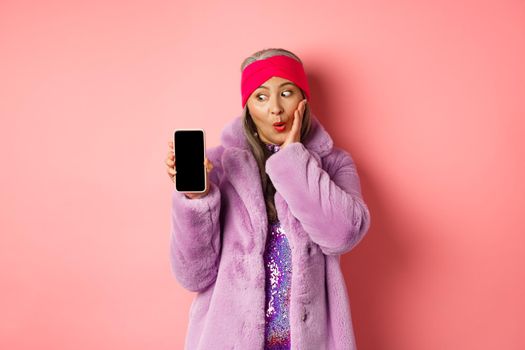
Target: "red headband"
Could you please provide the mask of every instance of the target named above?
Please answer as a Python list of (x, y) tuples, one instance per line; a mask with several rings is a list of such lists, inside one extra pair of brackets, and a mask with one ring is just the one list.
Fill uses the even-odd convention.
[(274, 56), (261, 60), (257, 60), (250, 64), (243, 70), (241, 84), (242, 106), (244, 108), (249, 96), (263, 83), (270, 78), (276, 76), (290, 80), (303, 90), (308, 100), (310, 99), (310, 93), (307, 79), (302, 63), (290, 57), (282, 55), (278, 56)]

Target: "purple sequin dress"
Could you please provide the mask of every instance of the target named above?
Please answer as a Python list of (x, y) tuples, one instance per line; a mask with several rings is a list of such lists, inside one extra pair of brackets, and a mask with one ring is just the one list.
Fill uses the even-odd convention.
[[(290, 349), (290, 332), (289, 309), (290, 303), (291, 271), (291, 250), (285, 233), (278, 220), (269, 223), (267, 240), (264, 255), (264, 259), (266, 275), (266, 285), (265, 287), (266, 299), (265, 305), (266, 309), (265, 324), (265, 349), (279, 350), (284, 349)], [(269, 150), (274, 153), (280, 149), (279, 145), (265, 143)]]

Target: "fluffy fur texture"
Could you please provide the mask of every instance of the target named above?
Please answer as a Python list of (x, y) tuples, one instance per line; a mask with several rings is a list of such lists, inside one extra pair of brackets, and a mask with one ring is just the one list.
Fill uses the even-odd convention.
[[(181, 193), (172, 191), (172, 227), (170, 245), (171, 266), (175, 277), (184, 288), (197, 293), (191, 306), (185, 348), (189, 350), (228, 349), (263, 349), (265, 318), (265, 273), (263, 259), (268, 223), (257, 165), (243, 134), (241, 117), (237, 117), (224, 128), (221, 137), (221, 145), (207, 150), (207, 156), (215, 165), (210, 175), (211, 187), (208, 195), (198, 199), (188, 199)], [(349, 153), (333, 146), (333, 140), (312, 113), (312, 134), (305, 143), (295, 142), (271, 155), (266, 164), (266, 170), (276, 189), (275, 200), (277, 213), (289, 241), (292, 252), (292, 274), (290, 310), (291, 348), (303, 350), (356, 350), (347, 290), (340, 267), (340, 256), (355, 247), (368, 230), (370, 223), (369, 211), (361, 195), (360, 182), (355, 165)]]

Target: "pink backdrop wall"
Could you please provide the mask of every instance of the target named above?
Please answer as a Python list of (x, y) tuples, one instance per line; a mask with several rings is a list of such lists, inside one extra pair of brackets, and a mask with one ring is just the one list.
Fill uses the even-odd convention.
[(312, 107), (338, 145), (353, 153), (373, 222), (365, 241), (341, 259), (349, 290), (358, 347), (362, 350), (523, 349), (525, 314), (524, 134), (525, 91), (525, 4), (521, 1), (297, 1), (241, 1), (197, 3), (166, 1), (1, 1), (0, 6), (0, 113), (1, 119), (0, 294), (0, 349), (182, 349), (193, 294), (182, 289), (171, 274), (168, 257), (171, 184), (165, 172), (164, 160), (173, 128), (205, 127), (209, 147), (218, 144), (223, 125), (240, 113), (239, 68), (243, 57), (265, 47), (285, 47), (297, 53), (305, 62), (313, 92)]

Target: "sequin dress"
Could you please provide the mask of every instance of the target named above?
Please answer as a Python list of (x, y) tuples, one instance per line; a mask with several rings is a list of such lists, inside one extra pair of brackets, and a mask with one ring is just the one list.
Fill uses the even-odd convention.
[[(266, 309), (265, 318), (265, 350), (290, 349), (290, 327), (289, 314), (290, 298), (291, 276), (292, 271), (291, 260), (291, 250), (285, 233), (278, 220), (273, 222), (269, 222), (268, 233), (264, 255), (264, 259), (266, 275), (266, 283), (265, 288), (266, 300), (265, 305)], [(279, 145), (265, 143), (269, 150), (274, 153), (280, 149)]]

